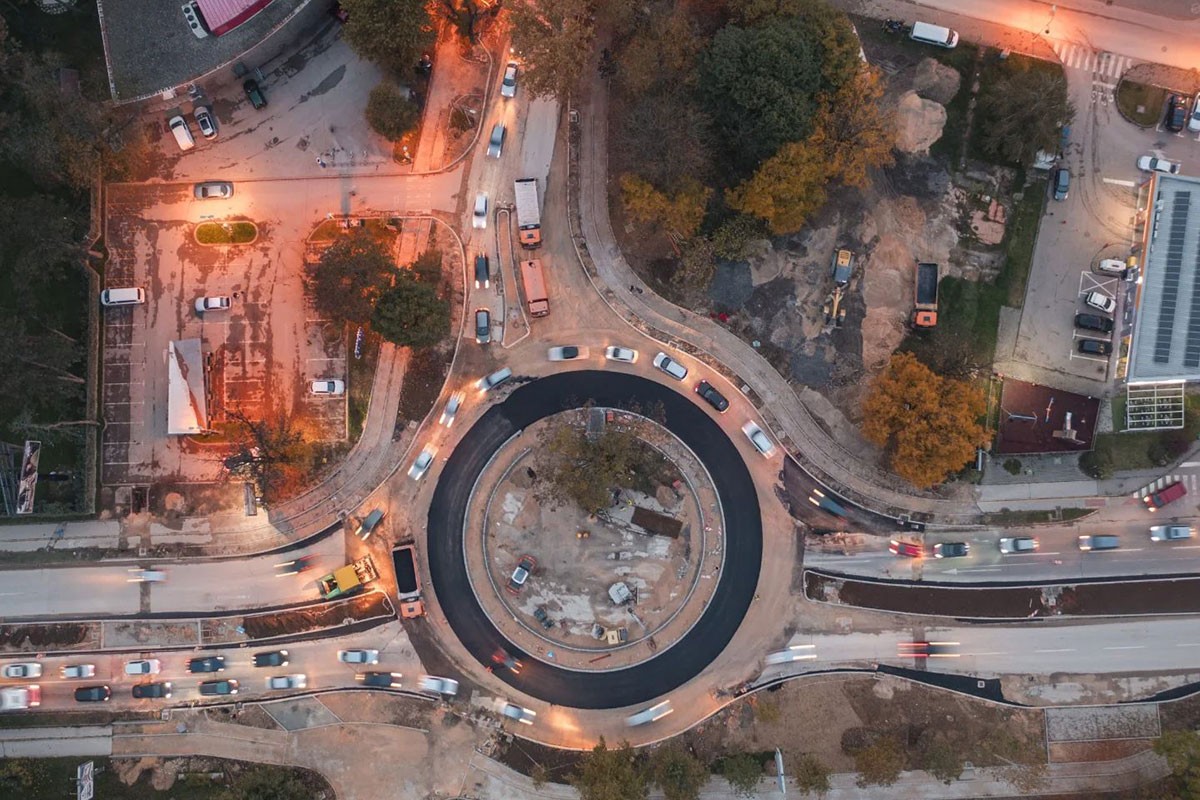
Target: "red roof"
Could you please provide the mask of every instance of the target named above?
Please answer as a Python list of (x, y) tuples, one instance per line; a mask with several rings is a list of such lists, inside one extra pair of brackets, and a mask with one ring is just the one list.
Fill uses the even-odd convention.
[(211, 34), (218, 36), (228, 32), (245, 22), (267, 6), (272, 0), (196, 0), (203, 18)]

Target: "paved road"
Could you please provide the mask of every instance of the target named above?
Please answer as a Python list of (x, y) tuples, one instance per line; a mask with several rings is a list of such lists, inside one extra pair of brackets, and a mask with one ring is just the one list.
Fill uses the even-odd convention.
[[(733, 636), (755, 595), (762, 554), (762, 528), (755, 487), (738, 448), (714, 421), (692, 400), (662, 385), (632, 375), (601, 371), (575, 371), (547, 377), (518, 388), (502, 403), (490, 409), (459, 442), (441, 474), (430, 505), (427, 543), (432, 587), (452, 629), (474, 658), (487, 665), (494, 650), (501, 645), (525, 663), (520, 675), (499, 669), (496, 676), (520, 691), (549, 702), (577, 708), (620, 708), (659, 697), (695, 677), (720, 653)], [(649, 407), (661, 402), (667, 426), (706, 463), (722, 502), (727, 533), (725, 560), (718, 586), (709, 607), (689, 633), (669, 649), (637, 667), (598, 673), (573, 672), (536, 660), (505, 640), (477, 603), (463, 559), (463, 523), (475, 479), (494, 452), (518, 429), (588, 399), (603, 407)]]

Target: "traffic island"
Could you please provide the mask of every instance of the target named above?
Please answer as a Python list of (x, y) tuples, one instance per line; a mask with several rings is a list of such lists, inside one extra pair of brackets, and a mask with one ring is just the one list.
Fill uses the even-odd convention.
[(196, 226), (194, 233), (195, 240), (198, 244), (210, 246), (246, 245), (254, 243), (258, 237), (258, 229), (255, 223), (247, 221), (227, 221), (225, 222), (203, 222)]

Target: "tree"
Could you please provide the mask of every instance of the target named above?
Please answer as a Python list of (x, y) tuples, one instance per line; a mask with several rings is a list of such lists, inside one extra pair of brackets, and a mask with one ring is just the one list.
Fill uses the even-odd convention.
[(947, 737), (938, 734), (929, 742), (922, 753), (922, 767), (937, 779), (948, 785), (957, 779), (962, 773), (964, 766), (964, 760), (961, 753)]
[(547, 499), (575, 504), (588, 513), (598, 513), (613, 505), (612, 490), (623, 486), (641, 488), (656, 475), (661, 462), (660, 457), (628, 431), (610, 425), (598, 436), (589, 438), (583, 428), (568, 424), (561, 424), (547, 428), (540, 443), (548, 461), (544, 491)]
[(873, 743), (857, 751), (854, 755), (856, 771), (860, 774), (855, 782), (860, 788), (873, 785), (890, 786), (897, 781), (905, 763), (905, 753), (903, 745), (895, 736), (881, 736)]
[(667, 13), (654, 13), (648, 24), (639, 27), (618, 54), (618, 84), (627, 97), (634, 98), (666, 85), (692, 88), (696, 83), (695, 62), (704, 44), (687, 9), (678, 4)]
[(1112, 477), (1115, 470), (1115, 462), (1113, 450), (1105, 441), (1096, 444), (1094, 450), (1083, 453), (1079, 458), (1079, 467), (1084, 473), (1097, 480), (1104, 480)]
[(830, 96), (823, 99), (823, 108), (816, 122), (811, 144), (824, 153), (830, 177), (849, 185), (861, 188), (867, 185), (868, 172), (871, 168), (892, 164), (895, 138), (895, 114), (880, 107), (884, 89), (877, 70), (863, 66)]
[(683, 244), (681, 256), (671, 277), (671, 284), (688, 299), (694, 301), (708, 293), (716, 270), (715, 250), (711, 241), (704, 237), (696, 237)]
[(444, 18), (451, 22), (466, 40), (473, 43), (479, 40), (479, 29), (483, 20), (490, 17), (494, 18), (499, 14), (502, 4), (486, 0), (438, 0), (437, 6)]
[(828, 768), (817, 758), (810, 754), (802, 754), (792, 765), (791, 773), (793, 781), (802, 792), (821, 795), (830, 790), (829, 773)]
[(953, 472), (974, 459), (976, 447), (985, 443), (987, 434), (980, 421), (985, 412), (985, 401), (981, 389), (967, 382), (937, 376), (910, 353), (893, 354), (887, 368), (876, 377), (863, 403), (864, 422), (862, 430), (867, 439), (885, 449), (888, 454), (892, 470), (918, 487), (928, 487), (943, 481)]
[(726, 202), (734, 209), (760, 218), (766, 221), (772, 233), (779, 235), (798, 231), (805, 223), (810, 215), (824, 204), (826, 197), (827, 166), (822, 151), (806, 142), (794, 142), (783, 145), (779, 152), (764, 162), (752, 176), (729, 194)]
[(561, 100), (566, 98), (578, 83), (591, 52), (595, 36), (594, 5), (592, 0), (516, 0), (508, 6), (512, 46), (525, 62), (522, 83), (524, 90), (536, 97), (554, 96)]
[(353, 233), (339, 239), (324, 251), (307, 281), (314, 305), (319, 313), (339, 321), (362, 325), (370, 320), (374, 306), (382, 291), (389, 286), (396, 273), (395, 264), (374, 238), (363, 229), (356, 229)]
[(723, 758), (719, 763), (719, 771), (728, 782), (735, 795), (742, 797), (753, 797), (760, 785), (763, 774), (763, 766), (759, 759), (749, 753), (739, 753)]
[(425, 251), (415, 259), (409, 267), (410, 271), (418, 280), (435, 285), (439, 284), (442, 279), (442, 253), (436, 249), (430, 249)]
[(646, 775), (638, 766), (632, 747), (625, 741), (617, 750), (609, 750), (602, 736), (588, 756), (583, 759), (570, 781), (580, 794), (582, 800), (645, 800), (648, 795), (649, 784)]
[(341, 33), (346, 41), (357, 54), (398, 75), (405, 74), (416, 65), (422, 54), (430, 50), (435, 41), (434, 29), (424, 0), (340, 0), (342, 8), (350, 15)]
[(1038, 150), (1056, 151), (1061, 138), (1061, 129), (1073, 120), (1075, 109), (1069, 98), (1066, 79), (1060, 70), (1049, 71), (1031, 60), (1010, 59), (1002, 63), (1000, 78), (986, 84), (979, 98), (976, 123), (973, 127), (979, 137), (979, 145), (985, 153), (1000, 160), (1020, 164), (1030, 164)]
[(393, 286), (383, 291), (376, 304), (371, 317), (371, 326), (385, 339), (400, 346), (427, 347), (437, 343), (450, 334), (450, 302), (440, 298), (435, 286), (418, 281), (408, 273), (401, 273)]
[(701, 761), (678, 745), (667, 745), (655, 752), (651, 760), (650, 771), (654, 782), (663, 792), (666, 800), (696, 800), (701, 789), (706, 785), (710, 778), (709, 770)]
[(226, 459), (225, 464), (230, 473), (244, 475), (251, 479), (260, 494), (269, 505), (293, 495), (305, 485), (314, 466), (313, 460), (314, 450), (306, 430), (297, 418), (286, 415), (279, 408), (272, 408), (262, 420), (252, 420), (239, 410), (229, 410), (228, 415), (234, 426), (230, 435), (238, 448), (237, 452)]
[(371, 90), (365, 112), (365, 116), (369, 124), (375, 132), (392, 141), (397, 141), (416, 128), (420, 118), (420, 107), (410, 100), (396, 85), (389, 81), (385, 81), (378, 84)]
[(220, 800), (306, 800), (314, 796), (314, 792), (293, 771), (279, 767), (255, 767), (235, 779), (232, 786), (221, 793)]
[(710, 118), (682, 83), (663, 84), (646, 94), (628, 95), (624, 98), (629, 111), (613, 120), (616, 149), (626, 153), (636, 154), (639, 176), (655, 185), (673, 189), (688, 179), (703, 181), (713, 175), (715, 142)]
[(634, 175), (626, 173), (620, 179), (623, 200), (627, 212), (635, 219), (643, 222), (660, 224), (673, 234), (684, 239), (694, 236), (703, 220), (706, 206), (713, 191), (693, 179), (686, 182), (679, 192), (672, 198), (659, 191), (650, 183)]
[(738, 214), (724, 221), (711, 236), (716, 256), (723, 259), (734, 261), (745, 258), (750, 244), (754, 239), (762, 239), (768, 235), (768, 230), (762, 219), (750, 215)]

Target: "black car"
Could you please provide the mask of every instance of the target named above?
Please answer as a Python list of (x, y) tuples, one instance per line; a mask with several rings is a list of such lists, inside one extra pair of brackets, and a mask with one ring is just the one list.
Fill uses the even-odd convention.
[(1083, 338), (1079, 340), (1078, 349), (1080, 353), (1095, 355), (1110, 355), (1112, 352), (1112, 343), (1100, 340)]
[(1065, 166), (1059, 166), (1055, 171), (1053, 177), (1053, 185), (1054, 199), (1057, 201), (1065, 201), (1069, 195), (1069, 190), (1070, 176), (1069, 169)]
[(490, 288), (490, 273), (488, 257), (481, 254), (476, 256), (475, 261), (475, 288)]
[(534, 610), (533, 615), (536, 620), (546, 629), (548, 630), (552, 628), (554, 624), (553, 620), (549, 616), (544, 607), (539, 606)]
[(226, 679), (222, 680), (214, 680), (202, 682), (199, 686), (200, 694), (205, 696), (224, 695), (230, 695), (237, 694), (239, 685), (237, 680), (231, 679)]
[(104, 702), (109, 700), (111, 696), (111, 692), (108, 686), (104, 685), (81, 687), (76, 689), (74, 693), (74, 697), (77, 702)]
[(223, 656), (211, 656), (207, 657), (194, 658), (189, 661), (188, 666), (189, 673), (209, 673), (223, 671), (225, 660)]
[(728, 400), (706, 380), (702, 380), (696, 385), (695, 390), (699, 395), (719, 412), (724, 413), (729, 406)]
[(288, 655), (288, 651), (284, 650), (254, 654), (253, 663), (255, 667), (277, 667), (289, 665)]
[(1174, 132), (1179, 132), (1183, 130), (1188, 116), (1188, 106), (1187, 99), (1173, 93), (1168, 100), (1167, 114), (1164, 121), (1164, 125), (1167, 130)]
[(380, 672), (366, 672), (358, 675), (358, 680), (365, 686), (379, 688), (385, 688), (400, 687), (401, 673)]
[(964, 542), (948, 542), (935, 544), (933, 550), (935, 558), (949, 558), (966, 557), (969, 553), (969, 544)]
[(1104, 333), (1112, 333), (1114, 326), (1114, 321), (1110, 318), (1094, 314), (1086, 313), (1080, 313), (1075, 315), (1075, 326), (1079, 328), (1096, 331)]
[(243, 88), (252, 105), (256, 110), (264, 108), (267, 104), (265, 97), (255, 79), (247, 79), (243, 84)]
[(132, 697), (140, 699), (151, 699), (170, 698), (172, 694), (172, 684), (169, 682), (156, 682), (152, 683), (138, 684), (132, 687)]

